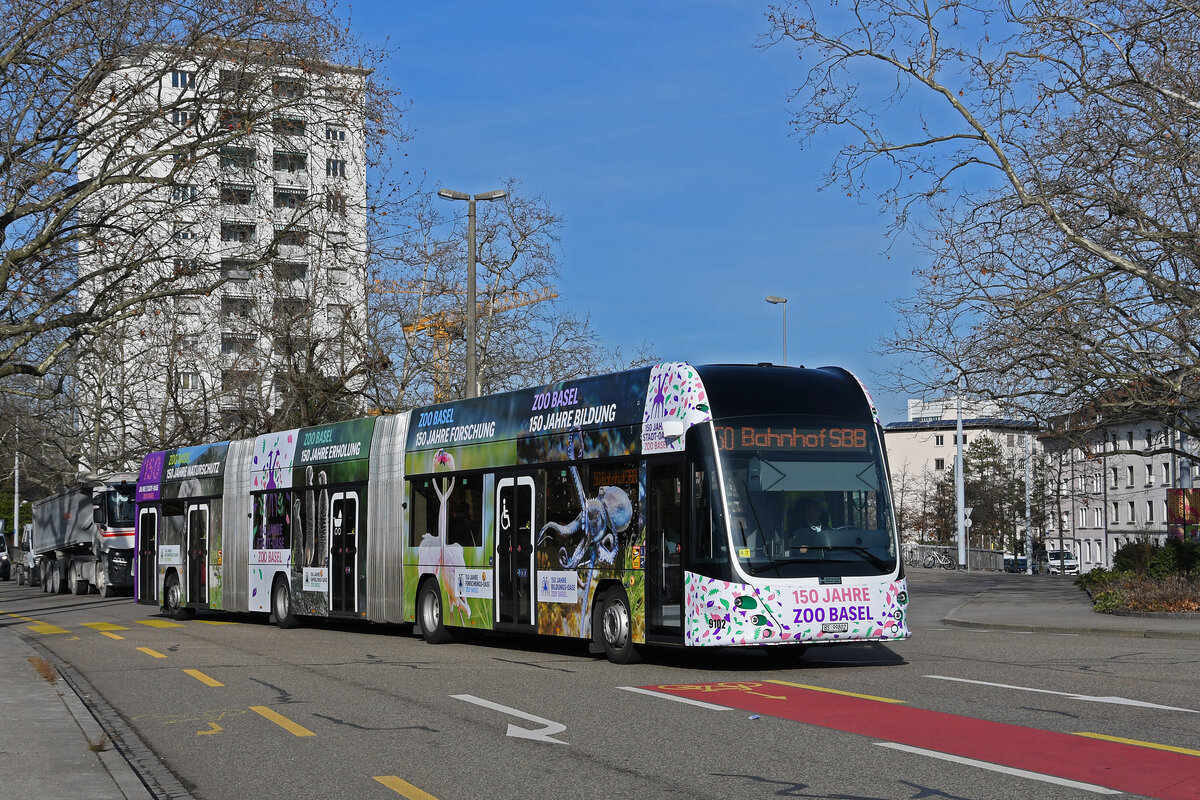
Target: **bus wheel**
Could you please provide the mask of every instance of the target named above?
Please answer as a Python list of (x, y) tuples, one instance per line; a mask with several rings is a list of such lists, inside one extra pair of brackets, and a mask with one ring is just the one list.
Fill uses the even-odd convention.
[(443, 611), (439, 583), (435, 580), (428, 580), (420, 588), (417, 607), (418, 624), (422, 635), (426, 642), (432, 644), (441, 644), (453, 641), (453, 636), (445, 627), (443, 621)]
[(164, 589), (164, 608), (169, 616), (177, 620), (185, 620), (194, 618), (194, 612), (190, 609), (184, 607), (182, 603), (180, 583), (176, 574), (172, 574), (167, 577)]
[(299, 623), (291, 608), (290, 590), (286, 579), (278, 578), (275, 582), (272, 594), (272, 608), (277, 626), (282, 629), (290, 629), (298, 627)]
[(619, 586), (614, 586), (603, 596), (602, 633), (606, 656), (612, 663), (623, 664), (634, 663), (640, 660), (640, 655), (632, 640), (632, 622), (629, 602), (625, 590)]

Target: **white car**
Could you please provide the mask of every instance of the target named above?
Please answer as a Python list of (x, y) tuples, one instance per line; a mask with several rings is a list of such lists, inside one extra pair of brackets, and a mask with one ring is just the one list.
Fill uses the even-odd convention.
[(1069, 574), (1078, 575), (1080, 571), (1079, 563), (1075, 555), (1067, 550), (1048, 550), (1038, 560), (1040, 572), (1052, 574)]

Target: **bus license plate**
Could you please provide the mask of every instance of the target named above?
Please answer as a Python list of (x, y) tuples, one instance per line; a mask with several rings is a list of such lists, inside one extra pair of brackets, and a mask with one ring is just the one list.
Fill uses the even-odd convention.
[(826, 623), (822, 624), (822, 632), (827, 633), (843, 633), (848, 632), (849, 627), (848, 623), (842, 622), (837, 623)]

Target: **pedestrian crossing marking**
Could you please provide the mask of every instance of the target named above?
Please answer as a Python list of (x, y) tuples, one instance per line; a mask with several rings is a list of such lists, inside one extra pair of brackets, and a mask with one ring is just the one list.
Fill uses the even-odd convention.
[(129, 630), (129, 628), (127, 627), (107, 622), (99, 622), (97, 623), (82, 623), (82, 627), (87, 627), (100, 632), (111, 631), (120, 631)]

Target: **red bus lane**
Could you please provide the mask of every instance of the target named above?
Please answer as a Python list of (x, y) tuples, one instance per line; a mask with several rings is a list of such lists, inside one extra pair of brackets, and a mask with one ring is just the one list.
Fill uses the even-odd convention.
[(902, 702), (775, 681), (646, 686), (645, 690), (791, 720), (991, 764), (1168, 800), (1200, 800), (1200, 757), (1153, 748), (966, 717), (906, 706)]

